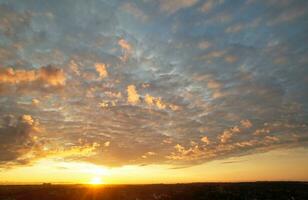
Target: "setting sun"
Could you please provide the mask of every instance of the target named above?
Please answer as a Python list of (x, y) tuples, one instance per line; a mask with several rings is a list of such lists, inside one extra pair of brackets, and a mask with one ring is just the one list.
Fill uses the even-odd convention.
[(103, 183), (100, 177), (93, 177), (90, 182), (90, 184), (94, 185), (98, 185)]

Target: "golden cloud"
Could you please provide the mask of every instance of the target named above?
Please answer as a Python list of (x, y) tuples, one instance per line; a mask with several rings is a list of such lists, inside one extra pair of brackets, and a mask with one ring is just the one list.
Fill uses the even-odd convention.
[(148, 94), (146, 94), (145, 97), (145, 102), (149, 105), (151, 106), (154, 105), (154, 100), (156, 99), (152, 96)]
[(165, 109), (166, 108), (166, 104), (160, 99), (162, 98), (157, 98), (156, 101), (156, 106), (160, 109)]
[(137, 92), (136, 87), (133, 85), (128, 85), (127, 87), (127, 91), (128, 97), (127, 95), (127, 100), (129, 103), (134, 105), (140, 102), (139, 95)]
[[(145, 102), (150, 106), (156, 105), (157, 108), (161, 109), (165, 109), (167, 106), (167, 104), (162, 101), (160, 97), (154, 97), (148, 94), (146, 94), (145, 97)], [(171, 105), (171, 107), (170, 106), (169, 104), (170, 109), (171, 108), (174, 108), (171, 110), (175, 109), (174, 110), (178, 109), (175, 105)]]
[(106, 69), (106, 65), (103, 63), (95, 63), (95, 67), (97, 72), (98, 72), (100, 79), (102, 79), (108, 76), (108, 73)]
[(37, 105), (41, 102), (39, 100), (34, 98), (33, 100), (32, 98), (32, 105), (36, 106)]

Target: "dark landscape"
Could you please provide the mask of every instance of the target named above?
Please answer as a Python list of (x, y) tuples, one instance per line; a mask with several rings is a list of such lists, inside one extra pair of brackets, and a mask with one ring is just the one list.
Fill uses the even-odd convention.
[(162, 184), (140, 185), (101, 185), (97, 186), (85, 185), (51, 185), (47, 184), (41, 185), (4, 185), (0, 186), (0, 200), (86, 200), (159, 200), (190, 200), (209, 199), (236, 200), (247, 199), (256, 200), (260, 199), (295, 200), (303, 200), (308, 199), (308, 182), (252, 182), (250, 183), (203, 183), (181, 184)]

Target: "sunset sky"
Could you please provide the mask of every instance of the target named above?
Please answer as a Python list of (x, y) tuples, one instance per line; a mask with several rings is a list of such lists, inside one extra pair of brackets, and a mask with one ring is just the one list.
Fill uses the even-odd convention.
[(295, 180), (308, 181), (308, 0), (302, 0), (114, 0), (0, 0), (0, 184), (23, 183), (103, 183), (110, 184), (133, 183), (159, 183), (223, 181)]

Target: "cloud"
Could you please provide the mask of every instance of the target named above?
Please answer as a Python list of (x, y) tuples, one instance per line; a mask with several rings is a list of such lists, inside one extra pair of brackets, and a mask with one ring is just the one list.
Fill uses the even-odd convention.
[(126, 2), (121, 5), (121, 9), (132, 15), (137, 19), (142, 21), (143, 22), (147, 21), (149, 17), (140, 9), (135, 5), (136, 4)]
[(123, 52), (123, 56), (121, 58), (122, 61), (127, 61), (127, 60), (129, 56), (132, 52), (132, 47), (130, 43), (128, 43), (125, 39), (121, 39), (118, 41), (118, 45), (122, 48)]
[(95, 156), (97, 154), (97, 150), (100, 146), (100, 144), (93, 142), (94, 143), (90, 143), (78, 145), (69, 146), (64, 148), (57, 148), (53, 146), (50, 148), (43, 149), (43, 152), (41, 152), (41, 156), (45, 158), (50, 158), (48, 159), (55, 158), (60, 158), (70, 160), (81, 160), (91, 156)]
[(99, 105), (101, 108), (105, 108), (109, 107), (109, 103), (106, 101), (102, 101), (104, 102), (100, 102)]
[(63, 71), (63, 69), (59, 69), (51, 66), (50, 65), (46, 67), (41, 67), (38, 71), (38, 80), (40, 80), (47, 83), (48, 84), (52, 86), (61, 86), (65, 85), (66, 77)]
[(268, 142), (278, 142), (279, 140), (280, 139), (274, 136), (265, 136), (265, 141)]
[(212, 51), (203, 56), (202, 57), (202, 58), (207, 59), (211, 59), (218, 58), (222, 57), (225, 53), (224, 51), (220, 50), (216, 50)]
[(32, 150), (41, 146), (37, 140), (39, 133), (40, 128), (39, 127), (39, 123), (33, 119), (31, 115), (22, 115), (18, 118), (12, 115), (8, 115), (2, 119), (2, 123), (0, 129), (0, 149), (1, 153), (0, 158), (0, 165), (17, 164), (23, 164), (32, 161), (33, 157), (29, 156)]
[(203, 12), (208, 12), (210, 11), (215, 7), (219, 5), (224, 3), (224, 0), (208, 0), (202, 5), (201, 10)]
[(198, 48), (203, 49), (207, 49), (211, 47), (213, 45), (208, 41), (202, 41), (198, 44)]
[(23, 115), (22, 114), (21, 119), (22, 122), (27, 124), (31, 126), (34, 124), (34, 120), (32, 119), (31, 115)]
[(95, 63), (95, 68), (99, 75), (100, 79), (106, 78), (108, 75), (108, 73), (106, 69), (106, 65), (103, 63)]
[(70, 68), (76, 75), (80, 76), (80, 71), (77, 63), (73, 60), (71, 60), (69, 66), (70, 64)]
[(105, 148), (106, 147), (109, 147), (110, 145), (110, 141), (108, 141), (104, 143)]
[(0, 24), (0, 32), (4, 34), (5, 36), (10, 37), (14, 37), (14, 34), (19, 31), (25, 30), (29, 25), (31, 20), (31, 14), (28, 12), (24, 12), (18, 13), (20, 12), (14, 12), (14, 9), (7, 5), (2, 3), (0, 6), (0, 19), (1, 17)]
[(210, 145), (210, 141), (208, 137), (206, 136), (205, 136), (201, 138), (201, 141), (208, 145), (209, 143)]
[(219, 136), (219, 138), (221, 142), (221, 143), (225, 143), (232, 137), (233, 133), (231, 131), (227, 130), (225, 130), (222, 135)]
[(252, 126), (252, 124), (249, 120), (245, 119), (247, 120), (241, 120), (240, 122), (242, 127), (243, 126), (245, 128), (251, 128)]
[(156, 99), (156, 106), (160, 109), (165, 109), (166, 108), (166, 104), (163, 102), (162, 102), (161, 98), (157, 98), (159, 99)]
[[(154, 97), (148, 94), (146, 94), (144, 99), (146, 103), (150, 106), (154, 106), (153, 105), (157, 106), (158, 109), (165, 109), (167, 107), (166, 103), (163, 102), (160, 97), (156, 98), (158, 97)], [(176, 110), (176, 109), (175, 105), (171, 105), (172, 106), (169, 108), (174, 109)]]
[(128, 85), (127, 88), (127, 102), (133, 105), (134, 105), (140, 102), (140, 98), (138, 93), (137, 92), (136, 87), (133, 85)]
[(271, 19), (267, 22), (267, 25), (271, 26), (283, 23), (290, 22), (291, 22), (305, 15), (307, 11), (307, 8), (303, 7), (295, 7), (293, 8), (285, 10), (287, 11), (281, 12), (276, 16)]
[(152, 156), (155, 156), (157, 154), (154, 152), (148, 152), (141, 156), (143, 159), (146, 159)]
[(270, 132), (270, 130), (265, 128), (261, 128), (263, 129), (258, 129), (252, 134), (257, 135), (269, 134)]
[(232, 25), (225, 29), (225, 32), (228, 33), (237, 33), (239, 32), (243, 29), (243, 25), (241, 24), (234, 24), (236, 25)]
[(217, 89), (221, 88), (221, 84), (217, 81), (213, 80), (210, 79), (209, 81), (208, 79), (207, 86), (209, 89)]
[(33, 100), (32, 98), (32, 105), (36, 105), (35, 106), (39, 104), (41, 102), (39, 100), (34, 98)]
[(176, 12), (181, 9), (193, 6), (195, 4), (199, 1), (197, 0), (159, 0), (160, 8), (163, 11), (169, 13), (167, 14), (172, 14)]
[[(222, 134), (218, 136), (219, 139), (221, 143), (225, 143), (229, 142), (229, 140), (235, 135), (233, 134), (239, 133), (241, 132), (240, 128), (237, 126), (235, 126), (228, 129), (225, 129)], [(240, 122), (241, 124), (242, 125), (243, 120)], [(249, 122), (244, 121), (247, 123)], [(244, 124), (247, 125), (249, 124)]]
[(62, 69), (55, 68), (51, 66), (46, 66), (48, 67), (42, 67), (36, 70), (17, 70), (19, 69), (14, 70), (13, 68), (6, 68), (1, 70), (0, 73), (0, 84), (14, 84), (16, 85), (26, 83), (24, 84), (35, 82), (41, 82), (48, 85), (53, 86), (61, 86), (65, 85), (65, 82), (66, 78), (64, 73)]
[(226, 62), (231, 63), (233, 63), (237, 61), (238, 59), (238, 57), (231, 55), (227, 55), (229, 56), (225, 56), (225, 58), (224, 58)]
[(0, 83), (5, 84), (18, 84), (22, 82), (32, 82), (38, 80), (39, 76), (37, 72), (34, 70), (24, 71), (26, 70), (15, 70), (12, 68), (8, 68), (4, 69), (1, 69), (0, 76)]
[(183, 160), (187, 162), (188, 161), (192, 161), (196, 159), (202, 155), (203, 153), (201, 148), (196, 144), (194, 144), (190, 147), (186, 148), (179, 144), (178, 144), (174, 146), (174, 148), (176, 151), (177, 152), (172, 152), (171, 155), (166, 156), (166, 158), (171, 159), (169, 160), (174, 160), (179, 161)]

